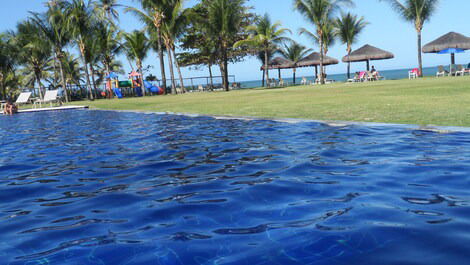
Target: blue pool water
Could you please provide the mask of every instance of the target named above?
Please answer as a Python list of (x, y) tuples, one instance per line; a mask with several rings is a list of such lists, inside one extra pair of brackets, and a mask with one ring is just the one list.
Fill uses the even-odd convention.
[(317, 123), (290, 124), (271, 121), (218, 120), (212, 118), (96, 111), (71, 111), (28, 114), (0, 118), (0, 264), (323, 264), (437, 264), (470, 264), (470, 135), (466, 133), (441, 133), (413, 130), (403, 127), (333, 127)]

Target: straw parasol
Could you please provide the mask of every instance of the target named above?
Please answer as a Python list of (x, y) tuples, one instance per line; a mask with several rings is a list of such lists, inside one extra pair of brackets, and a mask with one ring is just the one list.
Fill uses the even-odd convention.
[[(297, 63), (297, 67), (307, 67), (316, 66), (320, 65), (320, 55), (318, 52), (314, 52), (312, 53), (301, 60)], [(340, 62), (336, 59), (325, 55), (323, 59), (323, 65), (330, 65), (337, 64)]]
[(451, 64), (455, 64), (455, 53), (459, 53), (464, 51), (470, 49), (470, 38), (458, 33), (454, 32), (450, 32), (425, 45), (422, 50), (425, 53), (451, 54)]
[(390, 52), (377, 48), (368, 44), (354, 51), (349, 55), (344, 56), (342, 59), (343, 62), (360, 62), (364, 61), (367, 62), (367, 69), (369, 72), (370, 68), (370, 61), (373, 60), (377, 60), (390, 59), (394, 58), (394, 55)]
[[(320, 64), (320, 53), (316, 52), (313, 52), (297, 63), (296, 67), (302, 68), (300, 67), (310, 67), (314, 66), (315, 68), (315, 76), (319, 75), (318, 74), (318, 71), (317, 66), (321, 65)], [(324, 66), (337, 64), (340, 62), (336, 59), (325, 55), (323, 59), (323, 64)]]
[[(276, 69), (289, 69), (294, 67), (296, 65), (291, 61), (281, 57), (277, 57), (273, 59), (268, 63), (268, 68), (269, 70)], [(264, 70), (265, 68), (264, 64), (261, 68), (261, 70)]]
[[(279, 80), (280, 78), (281, 80), (281, 69), (287, 69), (294, 68), (295, 66), (295, 64), (291, 61), (281, 57), (277, 57), (273, 59), (268, 63), (268, 70), (277, 69), (278, 69)], [(261, 68), (262, 71), (265, 70), (265, 66), (263, 65)]]

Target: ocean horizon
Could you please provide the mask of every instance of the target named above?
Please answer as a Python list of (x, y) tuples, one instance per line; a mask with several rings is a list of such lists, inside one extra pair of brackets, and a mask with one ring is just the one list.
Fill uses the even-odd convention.
[[(387, 81), (388, 80), (395, 80), (404, 79), (408, 78), (408, 72), (413, 69), (409, 68), (405, 69), (385, 70), (381, 71), (379, 70), (380, 75), (385, 77)], [(244, 81), (239, 81), (241, 88), (254, 88), (262, 86), (262, 79), (258, 80)], [(343, 82), (347, 81), (347, 73), (342, 73), (340, 74), (332, 74), (327, 76), (328, 79), (333, 80), (337, 82)], [(281, 76), (285, 82), (289, 84), (293, 84), (292, 71), (287, 69), (281, 71)], [(431, 67), (427, 67), (423, 68), (423, 76), (435, 76), (438, 68), (438, 66)], [(303, 77), (307, 78), (310, 82), (314, 80), (314, 76), (312, 75), (307, 76), (297, 75), (296, 78), (296, 84), (300, 84)], [(270, 73), (270, 77), (278, 80), (278, 75), (277, 70), (271, 70)], [(443, 66), (448, 71), (450, 66)], [(355, 72), (351, 72), (351, 76), (353, 76)]]

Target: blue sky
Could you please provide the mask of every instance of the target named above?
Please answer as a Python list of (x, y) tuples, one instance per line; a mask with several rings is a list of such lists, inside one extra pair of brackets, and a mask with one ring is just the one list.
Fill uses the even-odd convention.
[[(355, 0), (356, 7), (346, 10), (364, 17), (370, 23), (361, 35), (355, 49), (367, 43), (392, 52), (396, 55), (393, 60), (377, 61), (373, 63), (377, 69), (382, 70), (405, 68), (413, 68), (417, 66), (417, 54), (416, 33), (412, 24), (401, 19), (390, 7), (387, 3), (376, 0)], [(450, 31), (455, 31), (470, 36), (470, 29), (468, 19), (468, 12), (470, 8), (470, 0), (441, 0), (437, 11), (431, 21), (425, 24), (423, 34), (423, 45)], [(254, 12), (260, 14), (269, 13), (273, 21), (280, 21), (284, 27), (291, 29), (293, 33), (290, 37), (308, 47), (319, 50), (309, 39), (298, 35), (298, 28), (303, 27), (314, 29), (312, 25), (308, 24), (298, 12), (293, 9), (293, 0), (251, 0), (247, 3), (254, 7)], [(28, 11), (34, 11), (39, 12), (44, 10), (43, 0), (16, 0), (14, 1), (3, 1), (0, 11), (0, 31), (10, 30), (14, 28), (17, 23), (28, 16)], [(253, 80), (260, 79), (261, 75), (259, 70), (260, 64), (255, 58), (247, 57), (245, 61), (229, 66), (230, 74), (236, 75), (237, 81)], [(432, 66), (442, 64), (448, 64), (450, 60), (448, 55), (423, 54), (423, 60), (424, 66)], [(141, 28), (140, 23), (130, 15), (121, 13), (120, 26), (127, 31)], [(330, 48), (328, 55), (340, 60), (345, 54), (345, 46), (339, 43)], [(145, 61), (145, 65), (154, 65), (152, 72), (159, 77), (159, 70), (156, 55), (151, 53)], [(208, 75), (207, 69), (199, 70), (185, 68), (182, 73), (186, 77)], [(345, 73), (346, 64), (341, 63), (334, 66), (328, 67), (328, 74)], [(466, 64), (470, 62), (469, 52), (456, 55), (457, 63)], [(313, 69), (299, 69), (297, 76), (312, 75)], [(365, 67), (364, 63), (357, 63), (352, 65), (353, 71), (361, 70)], [(119, 2), (124, 5), (137, 5), (138, 1), (125, 0)], [(194, 4), (197, 0), (187, 0), (186, 6)], [(284, 75), (290, 77), (291, 70), (284, 70)], [(219, 74), (218, 67), (214, 67), (214, 73)], [(128, 65), (122, 57), (124, 67)]]

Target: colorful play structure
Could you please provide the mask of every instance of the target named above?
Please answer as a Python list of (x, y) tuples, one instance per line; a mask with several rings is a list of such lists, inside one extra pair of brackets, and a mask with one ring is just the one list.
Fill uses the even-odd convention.
[[(129, 80), (119, 81), (119, 77), (116, 73), (112, 72), (106, 77), (106, 86), (103, 95), (110, 99), (115, 96), (120, 99), (126, 96), (136, 96), (140, 97), (143, 96), (142, 90), (141, 79), (141, 75), (133, 70), (129, 75)], [(144, 81), (144, 87), (148, 93), (160, 95), (164, 93), (164, 90), (158, 86), (153, 84), (148, 81)]]

